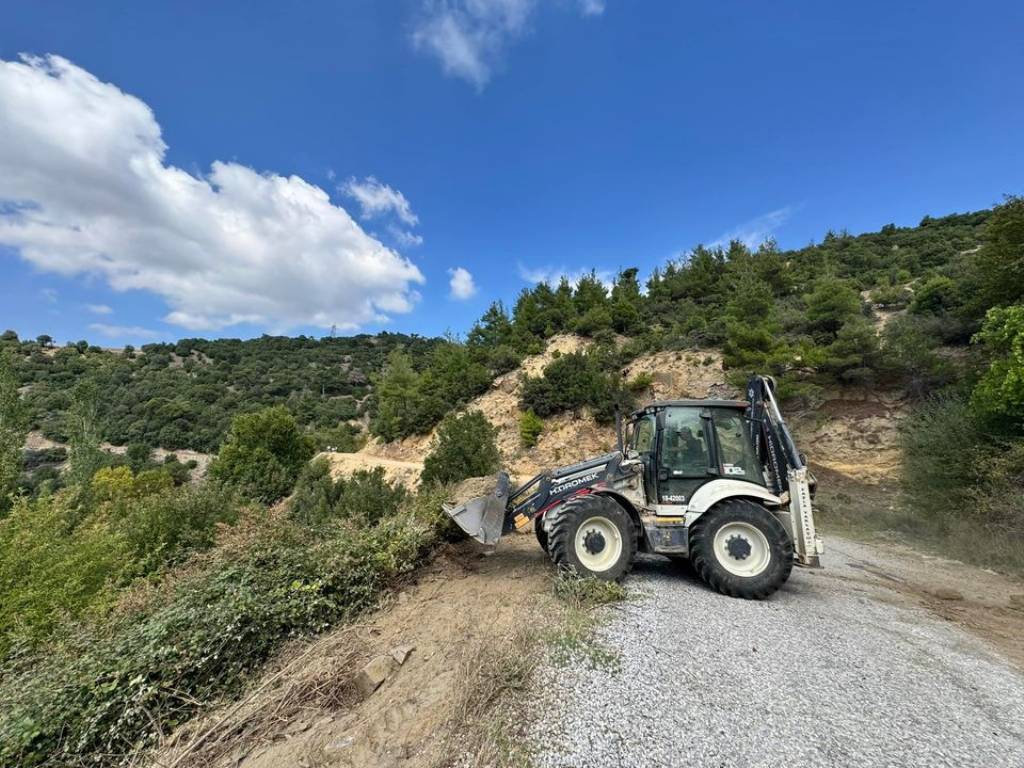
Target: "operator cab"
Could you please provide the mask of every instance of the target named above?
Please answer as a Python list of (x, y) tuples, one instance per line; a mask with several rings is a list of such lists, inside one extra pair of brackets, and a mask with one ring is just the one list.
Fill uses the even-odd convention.
[(750, 420), (745, 415), (750, 403), (730, 400), (680, 400), (655, 402), (634, 413), (629, 423), (627, 454), (629, 458), (638, 459), (643, 465), (644, 485), (648, 503), (659, 505), (685, 505), (702, 485), (716, 479), (738, 480), (765, 486), (765, 478), (753, 441)]

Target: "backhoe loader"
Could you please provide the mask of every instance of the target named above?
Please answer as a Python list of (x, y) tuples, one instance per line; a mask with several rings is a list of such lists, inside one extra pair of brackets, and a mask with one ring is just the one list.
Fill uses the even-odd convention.
[(618, 450), (586, 461), (541, 473), (513, 490), (507, 473), (500, 473), (493, 493), (458, 506), (445, 506), (447, 512), (466, 533), (485, 545), (495, 545), (503, 534), (533, 526), (538, 541), (559, 567), (587, 577), (618, 581), (628, 573), (638, 552), (653, 553), (688, 562), (697, 575), (712, 588), (731, 596), (752, 599), (767, 598), (788, 580), (793, 564), (819, 568), (823, 545), (815, 530), (812, 507), (815, 483), (780, 414), (771, 377), (753, 376), (747, 384), (746, 400), (679, 400), (651, 402), (630, 415), (624, 437), (621, 420), (617, 420)]

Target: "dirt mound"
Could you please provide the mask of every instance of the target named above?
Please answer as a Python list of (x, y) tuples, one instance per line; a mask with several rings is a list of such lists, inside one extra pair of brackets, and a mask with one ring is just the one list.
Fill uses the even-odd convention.
[[(467, 703), (482, 697), (473, 687), (488, 684), (478, 668), (490, 650), (513, 655), (524, 627), (542, 628), (556, 609), (550, 586), (550, 564), (531, 536), (507, 536), (494, 555), (485, 557), (472, 541), (447, 546), (431, 564), (418, 572), (417, 581), (388, 599), (379, 611), (359, 624), (343, 628), (283, 653), (246, 699), (180, 729), (152, 762), (156, 766), (205, 766), (257, 768), (340, 766), (397, 766), (415, 768), (450, 764), (463, 751), (462, 730), (472, 724), (464, 716)], [(377, 675), (359, 679), (367, 665)], [(366, 679), (374, 680), (385, 678), (374, 691)]]

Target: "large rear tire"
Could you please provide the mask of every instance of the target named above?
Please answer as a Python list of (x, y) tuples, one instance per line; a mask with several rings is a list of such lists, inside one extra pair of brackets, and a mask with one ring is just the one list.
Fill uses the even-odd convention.
[(610, 498), (594, 494), (586, 494), (571, 499), (558, 508), (556, 516), (550, 525), (549, 554), (559, 567), (582, 576), (614, 581), (622, 579), (631, 569), (636, 550), (636, 539), (633, 523), (628, 513), (616, 502)]
[(690, 546), (691, 560), (695, 571), (705, 583), (723, 594), (748, 599), (764, 599), (776, 591), (788, 580), (793, 564), (793, 547), (789, 536), (779, 520), (760, 504), (744, 499), (731, 499), (718, 504), (699, 518), (690, 530)]

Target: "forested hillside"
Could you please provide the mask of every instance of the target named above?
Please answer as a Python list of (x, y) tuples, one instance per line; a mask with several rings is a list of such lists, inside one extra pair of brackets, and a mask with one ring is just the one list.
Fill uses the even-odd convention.
[(234, 339), (183, 339), (175, 344), (147, 344), (140, 349), (106, 350), (82, 341), (55, 348), (49, 337), (20, 341), (10, 330), (0, 337), (0, 350), (9, 352), (29, 415), (31, 427), (56, 440), (67, 440), (66, 416), (76, 384), (90, 379), (101, 392), (100, 419), (104, 438), (117, 445), (140, 443), (175, 450), (216, 451), (235, 412), (282, 404), (287, 406), (302, 426), (320, 435), (323, 441), (344, 444), (353, 437), (343, 426), (364, 414), (372, 376), (379, 372), (389, 352), (400, 347), (418, 362), (439, 342), (421, 337), (387, 333), (334, 338), (288, 337), (264, 337), (245, 341)]

